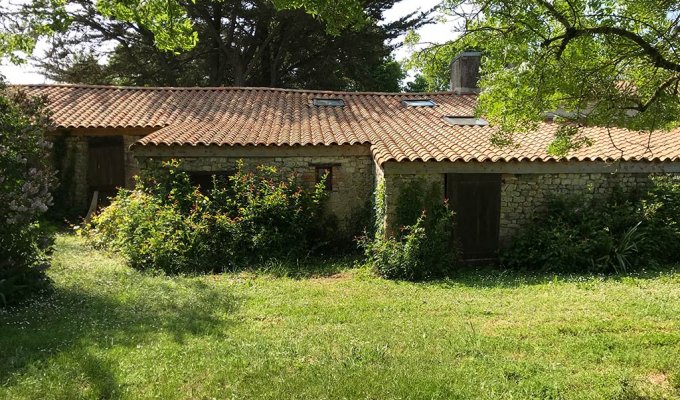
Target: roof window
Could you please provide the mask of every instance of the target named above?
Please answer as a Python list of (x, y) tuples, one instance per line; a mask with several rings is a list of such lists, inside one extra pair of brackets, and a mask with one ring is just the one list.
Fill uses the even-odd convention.
[(451, 125), (458, 126), (487, 126), (490, 124), (486, 120), (481, 118), (477, 118), (473, 116), (443, 116), (444, 121)]
[(345, 103), (343, 99), (337, 98), (314, 98), (313, 101), (313, 105), (316, 106), (339, 107), (344, 107)]
[(402, 102), (405, 106), (414, 107), (432, 107), (436, 106), (436, 104), (433, 100), (429, 99), (404, 99), (406, 100), (402, 100)]

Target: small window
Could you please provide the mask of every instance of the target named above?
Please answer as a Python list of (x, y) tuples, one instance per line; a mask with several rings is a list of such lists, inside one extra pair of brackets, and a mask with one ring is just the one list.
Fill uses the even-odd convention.
[(192, 186), (198, 187), (200, 191), (204, 193), (210, 191), (213, 187), (213, 175), (217, 181), (218, 185), (226, 185), (229, 177), (232, 173), (225, 171), (192, 171), (188, 173), (190, 182)]
[(433, 100), (429, 99), (407, 99), (402, 101), (402, 102), (405, 106), (414, 107), (432, 107), (436, 106), (436, 104)]
[(343, 99), (335, 98), (314, 98), (313, 101), (314, 106), (338, 107), (344, 107), (345, 103)]
[(445, 121), (451, 125), (458, 126), (485, 126), (489, 125), (488, 121), (481, 118), (477, 118), (473, 116), (447, 116), (443, 117), (444, 121)]
[(325, 191), (332, 191), (333, 171), (332, 166), (315, 166), (316, 176), (316, 182), (317, 184), (325, 180), (324, 185), (325, 183)]

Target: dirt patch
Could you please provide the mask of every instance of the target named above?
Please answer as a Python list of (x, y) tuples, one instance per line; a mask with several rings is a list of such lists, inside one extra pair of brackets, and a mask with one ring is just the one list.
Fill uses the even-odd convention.
[(647, 381), (652, 384), (656, 386), (664, 387), (668, 387), (670, 384), (669, 380), (667, 375), (661, 372), (655, 372), (648, 375), (647, 376)]

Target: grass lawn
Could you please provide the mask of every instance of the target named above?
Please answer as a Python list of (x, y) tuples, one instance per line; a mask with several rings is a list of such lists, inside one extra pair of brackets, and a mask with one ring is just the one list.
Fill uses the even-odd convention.
[(87, 248), (79, 238), (61, 235), (50, 274), (57, 288), (51, 297), (16, 310), (0, 312), (0, 399), (150, 398), (273, 398), (320, 398), (571, 399), (680, 399), (680, 272), (650, 273), (633, 277), (532, 277), (494, 272), (466, 272), (448, 281), (416, 284), (387, 281), (373, 277), (368, 270), (340, 263), (320, 268), (316, 276), (282, 276), (283, 269), (214, 276), (170, 278), (132, 271), (119, 259)]

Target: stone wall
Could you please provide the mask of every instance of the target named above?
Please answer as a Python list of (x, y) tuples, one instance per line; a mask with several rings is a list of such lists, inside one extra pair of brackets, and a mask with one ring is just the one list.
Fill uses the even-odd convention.
[[(649, 183), (649, 173), (567, 173), (545, 174), (512, 174), (502, 173), (500, 219), (500, 228), (499, 237), (501, 244), (507, 243), (511, 237), (539, 211), (543, 208), (551, 194), (583, 193), (591, 195), (602, 195), (616, 185), (630, 189), (641, 188)], [(440, 185), (444, 194), (445, 182), (445, 173), (425, 173), (408, 174), (400, 173), (389, 173), (384, 175), (385, 189), (385, 224), (388, 233), (393, 232), (400, 227), (394, 226), (395, 213), (400, 191), (403, 186), (416, 179), (423, 179), (427, 182)]]
[[(239, 160), (243, 161), (245, 170), (250, 171), (261, 165), (275, 166), (282, 175), (296, 174), (306, 184), (312, 185), (316, 184), (316, 166), (332, 166), (332, 190), (330, 194), (328, 203), (330, 211), (337, 216), (341, 226), (349, 228), (348, 224), (355, 215), (364, 211), (366, 207), (370, 206), (375, 183), (375, 175), (374, 164), (370, 155), (365, 154), (357, 155), (344, 155), (340, 152), (314, 155), (314, 150), (301, 151), (297, 154), (311, 154), (307, 156), (292, 156), (288, 155), (267, 157), (262, 155), (245, 157), (240, 154), (231, 156), (229, 149), (212, 151), (209, 155), (195, 156), (185, 155), (179, 158), (182, 163), (182, 170), (199, 172), (206, 171), (218, 172), (223, 171), (227, 172), (234, 171)], [(171, 158), (166, 156), (155, 156), (154, 160), (161, 160)], [(277, 149), (271, 149), (270, 154), (275, 155)]]
[[(677, 172), (677, 165), (635, 163), (611, 165), (600, 163), (574, 163), (562, 165), (539, 165), (532, 163), (515, 164), (431, 163), (388, 163), (382, 166), (375, 163), (367, 146), (263, 147), (214, 147), (131, 146), (142, 136), (139, 131), (122, 135), (124, 141), (125, 185), (132, 188), (140, 166), (137, 160), (179, 158), (184, 160), (184, 168), (191, 171), (234, 171), (237, 160), (244, 160), (247, 170), (263, 164), (276, 166), (283, 174), (295, 173), (305, 182), (312, 184), (316, 181), (315, 165), (333, 165), (333, 186), (328, 205), (343, 224), (362, 211), (372, 202), (376, 184), (384, 181), (385, 223), (388, 232), (397, 228), (389, 225), (395, 218), (396, 206), (401, 188), (410, 181), (423, 178), (428, 184), (439, 185), (444, 193), (446, 173), (477, 172), (500, 173), (502, 177), (500, 221), (500, 239), (503, 244), (541, 209), (551, 194), (584, 192), (596, 195), (604, 192), (616, 184), (630, 188), (644, 186), (648, 181), (649, 172)], [(64, 152), (56, 165), (65, 175), (63, 182), (68, 188), (62, 187), (67, 206), (86, 210), (89, 204), (87, 174), (89, 136), (86, 131), (62, 136)], [(628, 172), (611, 173), (602, 171), (614, 167)]]
[(571, 194), (582, 193), (588, 196), (594, 196), (603, 195), (616, 185), (626, 189), (644, 188), (649, 182), (649, 174), (639, 173), (561, 173), (559, 174), (503, 174), (501, 192), (500, 231), (500, 240), (502, 244), (507, 242), (520, 228), (532, 219), (536, 212), (540, 212), (551, 195), (560, 194)]

